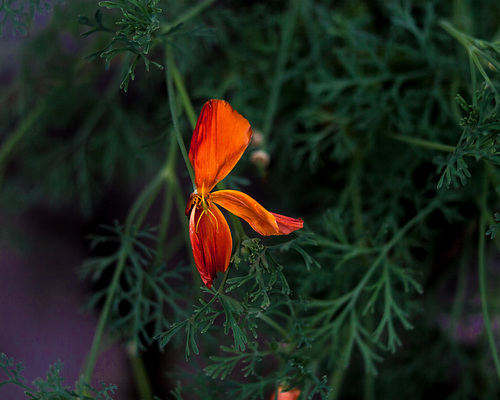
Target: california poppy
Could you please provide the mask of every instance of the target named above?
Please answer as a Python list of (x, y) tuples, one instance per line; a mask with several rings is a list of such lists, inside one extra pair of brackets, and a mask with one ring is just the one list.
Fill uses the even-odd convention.
[(255, 231), (262, 235), (281, 235), (288, 234), (303, 227), (303, 221), (269, 212), (252, 198), (243, 192), (232, 190), (223, 190), (211, 192), (218, 182), (222, 181), (235, 166), (251, 140), (252, 132), (249, 122), (225, 101), (219, 100), (209, 100), (203, 107), (192, 136), (189, 157), (195, 172), (195, 192), (191, 194), (186, 207), (186, 214), (189, 218), (189, 235), (197, 268), (205, 284), (209, 289), (218, 272), (225, 272), (229, 266), (232, 249), (232, 239), (229, 227), (218, 205), (248, 222)]

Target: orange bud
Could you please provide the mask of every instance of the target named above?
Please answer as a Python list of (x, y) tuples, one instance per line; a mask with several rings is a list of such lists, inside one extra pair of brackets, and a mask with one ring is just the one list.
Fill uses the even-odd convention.
[(293, 388), (287, 391), (283, 391), (285, 390), (281, 385), (278, 389), (278, 395), (276, 399), (276, 394), (274, 390), (273, 393), (272, 393), (269, 400), (297, 400), (300, 395), (301, 391), (297, 388)]

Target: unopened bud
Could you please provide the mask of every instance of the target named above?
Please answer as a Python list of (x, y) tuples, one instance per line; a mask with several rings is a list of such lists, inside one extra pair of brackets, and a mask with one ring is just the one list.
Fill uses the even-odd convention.
[(301, 391), (297, 388), (293, 388), (287, 391), (283, 391), (287, 389), (284, 389), (281, 385), (278, 389), (278, 395), (276, 398), (276, 393), (273, 392), (270, 397), (269, 400), (296, 400), (300, 395)]
[(257, 150), (252, 152), (250, 158), (252, 163), (255, 165), (266, 168), (270, 163), (270, 154), (263, 150)]
[(260, 146), (263, 145), (265, 139), (263, 133), (257, 130), (254, 130), (253, 132), (252, 139), (250, 145), (255, 148)]

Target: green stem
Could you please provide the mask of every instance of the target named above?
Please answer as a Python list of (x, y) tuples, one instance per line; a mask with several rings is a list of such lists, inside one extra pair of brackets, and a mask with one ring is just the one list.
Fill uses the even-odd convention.
[[(111, 310), (111, 308), (118, 286), (121, 275), (125, 267), (128, 253), (129, 253), (131, 243), (127, 241), (122, 244), (116, 268), (113, 274), (112, 280), (109, 287), (104, 306), (100, 314), (100, 316), (89, 354), (84, 369), (84, 377), (86, 382), (90, 383), (100, 349), (102, 339)], [(158, 190), (165, 178), (163, 168), (144, 190), (140, 194), (132, 206), (127, 217), (124, 229), (124, 234), (127, 235), (131, 233), (133, 229), (139, 229), (147, 211), (152, 203), (151, 199), (158, 193)]]
[(276, 322), (272, 319), (270, 318), (266, 315), (259, 311), (258, 316), (259, 318), (277, 331), (285, 338), (288, 336), (288, 332)]
[(371, 267), (356, 286), (354, 292), (352, 299), (347, 307), (352, 308), (354, 304), (368, 282), (371, 276), (386, 257), (387, 255), (392, 249), (404, 236), (410, 229), (430, 214), (436, 207), (439, 201), (438, 198), (429, 204), (426, 208), (421, 211), (416, 215), (402, 227), (382, 249), (379, 255), (375, 260)]
[(15, 150), (21, 141), (24, 137), (38, 120), (45, 110), (46, 108), (46, 102), (41, 102), (23, 121), (16, 131), (5, 141), (0, 149), (0, 186), (3, 179), (4, 174), (6, 165)]
[(175, 101), (175, 95), (173, 83), (173, 74), (174, 66), (173, 51), (170, 45), (166, 44), (166, 65), (167, 63), (166, 74), (167, 86), (170, 110), (173, 122), (174, 129), (177, 139), (179, 147), (191, 179), (193, 186), (193, 190), (196, 190), (195, 175), (193, 167), (191, 163), (180, 131), (179, 126)]
[(197, 121), (196, 114), (192, 105), (190, 98), (188, 94), (181, 76), (176, 66), (172, 63), (171, 67), (172, 69), (172, 73), (174, 82), (177, 89), (185, 111), (191, 126), (194, 130)]
[(403, 135), (397, 135), (391, 134), (387, 136), (392, 138), (403, 142), (430, 149), (435, 150), (453, 153), (455, 151), (455, 147), (422, 139), (412, 137)]
[(115, 293), (119, 284), (119, 280), (125, 266), (130, 243), (126, 242), (121, 247), (119, 259), (110, 284), (104, 306), (100, 316), (88, 358), (87, 358), (84, 370), (84, 381), (91, 385), (92, 376), (100, 349), (102, 338), (111, 309)]
[[(352, 205), (354, 220), (354, 228), (356, 237), (360, 239), (360, 244), (362, 245), (364, 241), (363, 236), (365, 229), (363, 218), (363, 210), (361, 188), (361, 177), (363, 174), (363, 155), (361, 151), (353, 160), (351, 170), (352, 172), (350, 178)], [(364, 385), (363, 400), (374, 400), (375, 384), (374, 375), (367, 370), (364, 375)], [(370, 314), (365, 317), (367, 328), (372, 332), (373, 316), (374, 315)], [(369, 266), (367, 256), (361, 256), (362, 262), (364, 265)], [(368, 344), (371, 348), (374, 344)]]
[(496, 345), (488, 308), (487, 281), (485, 259), (485, 233), (486, 225), (487, 203), (488, 184), (487, 183), (487, 175), (485, 172), (483, 179), (483, 192), (480, 201), (480, 208), (479, 231), (478, 252), (479, 284), (481, 303), (484, 322), (484, 326), (487, 336), (497, 375), (500, 383), (500, 361)]
[[(476, 93), (477, 89), (477, 79), (474, 67), (475, 66), (482, 77), (489, 84), (491, 89), (499, 96), (494, 84), (493, 85), (488, 75), (483, 68), (482, 62), (489, 59), (486, 52), (483, 51), (479, 48), (481, 41), (467, 35), (453, 27), (449, 22), (442, 20), (444, 21), (440, 21), (440, 25), (447, 33), (458, 41), (465, 49), (469, 58), (469, 62), (472, 85), (472, 94)], [(473, 105), (477, 107), (477, 97), (473, 95)]]
[(172, 212), (173, 202), (173, 190), (180, 190), (173, 181), (175, 175), (174, 171), (177, 152), (176, 139), (173, 134), (170, 141), (167, 158), (167, 163), (163, 171), (166, 181), (164, 196), (165, 196), (161, 218), (159, 227), (158, 238), (156, 249), (156, 255), (155, 260), (158, 264), (163, 258), (163, 251)]
[(276, 113), (280, 91), (284, 80), (284, 70), (288, 58), (288, 54), (292, 40), (295, 22), (300, 8), (301, 0), (290, 0), (287, 12), (285, 15), (279, 50), (270, 92), (267, 111), (263, 125), (263, 131), (266, 135), (270, 135), (271, 131), (271, 127)]
[(137, 391), (141, 400), (153, 400), (153, 392), (148, 374), (146, 369), (144, 363), (143, 359), (135, 354), (135, 349), (129, 357), (131, 364), (136, 384)]
[(206, 8), (210, 6), (216, 0), (205, 0), (190, 9), (178, 18), (172, 22), (162, 26), (162, 33), (164, 34), (169, 32), (173, 28), (184, 23), (202, 12)]
[(450, 332), (452, 336), (455, 336), (463, 310), (466, 297), (467, 285), (467, 269), (470, 259), (470, 246), (469, 241), (464, 241), (465, 247), (463, 253), (464, 255), (461, 260), (458, 267), (458, 274), (453, 305), (451, 311)]
[(439, 24), (447, 33), (458, 41), (459, 41), (462, 46), (469, 52), (472, 48), (473, 46), (473, 42), (472, 44), (473, 39), (467, 35), (453, 27), (449, 22), (445, 20), (440, 20)]
[(375, 381), (373, 373), (367, 371), (364, 376), (363, 397), (364, 400), (374, 400), (375, 398)]
[[(111, 310), (111, 308), (121, 275), (125, 267), (130, 244), (123, 242), (117, 265), (115, 269), (103, 309), (100, 316), (87, 361), (84, 368), (84, 375), (86, 382), (90, 383), (100, 349), (102, 339)], [(172, 153), (175, 146), (171, 145), (166, 164), (152, 181), (141, 193), (129, 211), (125, 226), (125, 234), (130, 233), (134, 227), (138, 230), (144, 220), (151, 205), (165, 179), (171, 181), (172, 173), (175, 163), (175, 154)], [(192, 124), (195, 118), (193, 109), (181, 78), (173, 62), (173, 54), (167, 44), (167, 85), (169, 97), (169, 104), (174, 126), (175, 135), (194, 186), (194, 171), (191, 164), (180, 132), (175, 103), (175, 93), (173, 87), (174, 79), (189, 119)], [(163, 221), (170, 215), (172, 197), (168, 191)], [(22, 126), (23, 130), (15, 136), (22, 136), (36, 119), (38, 113), (34, 113), (33, 121), (28, 121)], [(178, 188), (174, 181), (169, 183)], [(208, 5), (213, 0), (204, 3)], [(132, 367), (137, 368), (136, 362)]]
[(149, 209), (165, 178), (165, 168), (162, 168), (152, 181), (143, 190), (139, 195), (129, 211), (125, 224), (125, 234), (129, 234), (134, 226), (137, 231), (140, 228), (147, 212)]
[(226, 284), (227, 278), (228, 280), (229, 273), (232, 267), (233, 263), (230, 263), (223, 277), (223, 279), (217, 291), (217, 295), (222, 295), (224, 291), (224, 288)]

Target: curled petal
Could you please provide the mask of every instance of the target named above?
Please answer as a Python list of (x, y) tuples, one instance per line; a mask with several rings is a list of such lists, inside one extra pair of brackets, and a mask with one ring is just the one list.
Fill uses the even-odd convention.
[(279, 234), (283, 235), (287, 235), (296, 230), (303, 228), (303, 221), (300, 217), (299, 219), (289, 217), (274, 213), (270, 213), (275, 217), (279, 230)]
[[(223, 207), (232, 213), (248, 222), (253, 229), (260, 234), (266, 236), (287, 234), (302, 227), (302, 220), (298, 220), (269, 212), (251, 197), (242, 192), (233, 190), (222, 190), (212, 193), (210, 197), (212, 201)], [(279, 223), (276, 217), (279, 216)]]
[(185, 211), (185, 215), (189, 217), (192, 209), (196, 202), (195, 200), (196, 198), (196, 194), (194, 193), (192, 193), (189, 198), (187, 203)]
[(201, 208), (194, 206), (191, 211), (189, 225), (189, 234), (196, 266), (205, 285), (210, 288), (213, 281), (216, 277), (217, 272), (225, 272), (229, 265), (232, 249), (232, 239), (228, 224), (218, 207), (212, 204), (210, 208), (205, 211)]
[(195, 183), (199, 194), (205, 195), (209, 193), (217, 183), (227, 176), (236, 164), (249, 144), (252, 135), (252, 131), (248, 120), (235, 111), (226, 101), (218, 100), (209, 100), (203, 107), (194, 130), (191, 142), (189, 157), (195, 172)]

